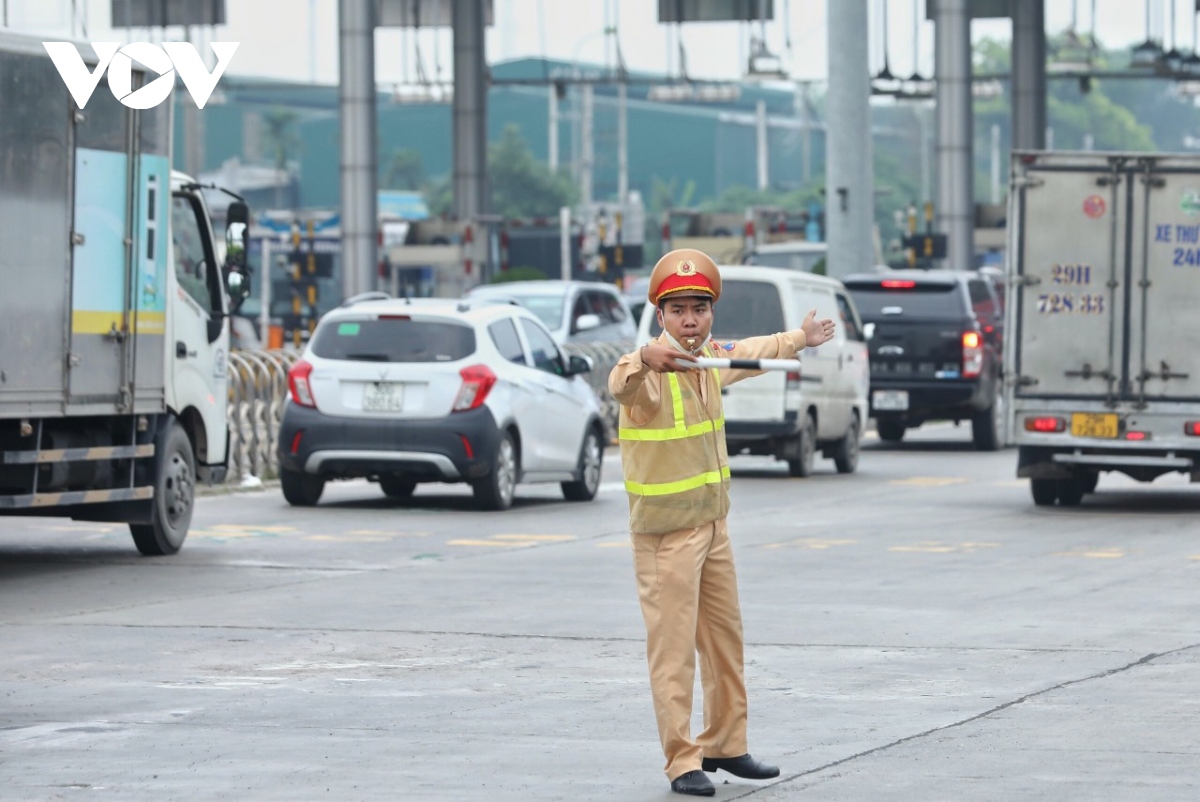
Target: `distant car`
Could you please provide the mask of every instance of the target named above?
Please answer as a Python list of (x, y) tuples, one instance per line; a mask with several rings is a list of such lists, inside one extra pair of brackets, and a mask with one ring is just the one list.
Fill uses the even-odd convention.
[(887, 272), (851, 275), (843, 279), (866, 324), (875, 326), (869, 346), (870, 356), (871, 413), (881, 440), (900, 442), (906, 430), (934, 420), (971, 421), (974, 444), (978, 450), (995, 450), (1003, 444), (1002, 361), (1002, 313), (993, 282), (973, 272), (938, 270), (896, 270)]
[(559, 482), (567, 500), (590, 501), (598, 490), (605, 437), (597, 396), (581, 375), (593, 368), (588, 357), (563, 355), (536, 315), (516, 304), (424, 299), (416, 301), (367, 298), (349, 302), (323, 316), (302, 356), (288, 374), (290, 396), (284, 411), (278, 446), (282, 491), (289, 504), (315, 506), (328, 480), (363, 476), (379, 483), (386, 496), (408, 498), (419, 482), (469, 482), (481, 507), (501, 511), (511, 505), (518, 482)]
[(781, 268), (806, 272), (812, 272), (826, 260), (828, 248), (827, 243), (802, 240), (792, 240), (781, 242), (756, 244), (752, 250), (744, 255), (743, 264)]
[(537, 316), (550, 332), (556, 343), (560, 344), (623, 340), (632, 341), (636, 335), (636, 323), (626, 300), (615, 286), (597, 282), (545, 280), (509, 282), (477, 286), (468, 292), (467, 298), (503, 298), (514, 299)]

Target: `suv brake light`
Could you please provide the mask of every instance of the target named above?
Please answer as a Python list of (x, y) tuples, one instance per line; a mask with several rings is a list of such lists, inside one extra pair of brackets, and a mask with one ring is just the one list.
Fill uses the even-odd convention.
[(453, 404), (452, 411), (465, 411), (477, 408), (482, 405), (497, 378), (493, 371), (485, 365), (480, 364), (463, 368), (459, 371), (463, 381)]
[(962, 357), (963, 365), (962, 374), (964, 378), (974, 378), (980, 375), (983, 364), (984, 352), (981, 334), (977, 331), (965, 331), (962, 336)]
[(313, 365), (301, 359), (288, 371), (288, 382), (293, 402), (305, 407), (316, 408), (315, 400), (310, 386), (309, 377), (313, 369)]
[(916, 282), (913, 280), (888, 279), (881, 281), (881, 286), (886, 289), (911, 289), (916, 287)]

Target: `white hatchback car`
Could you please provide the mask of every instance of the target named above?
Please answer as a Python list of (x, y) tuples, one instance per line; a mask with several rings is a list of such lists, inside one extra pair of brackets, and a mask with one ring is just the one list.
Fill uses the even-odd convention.
[(377, 482), (389, 497), (408, 497), (420, 482), (468, 482), (484, 508), (500, 510), (510, 507), (518, 482), (559, 482), (567, 500), (590, 501), (598, 490), (605, 437), (597, 396), (580, 375), (593, 368), (589, 358), (563, 355), (536, 316), (519, 305), (480, 301), (441, 299), (400, 300), (376, 297), (350, 301), (322, 317), (301, 359), (288, 374), (290, 396), (283, 415), (278, 450), (283, 495), (292, 505), (316, 505), (328, 480), (363, 476)]

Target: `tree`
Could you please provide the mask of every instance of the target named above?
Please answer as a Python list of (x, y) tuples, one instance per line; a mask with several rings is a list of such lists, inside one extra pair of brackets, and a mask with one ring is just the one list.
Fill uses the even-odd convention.
[[(556, 216), (562, 206), (572, 206), (578, 201), (579, 193), (578, 187), (569, 175), (562, 171), (556, 172), (534, 158), (516, 125), (507, 126), (500, 141), (491, 143), (488, 148), (488, 170), (493, 213), (504, 218), (544, 217)], [(427, 204), (433, 215), (452, 215), (454, 211), (452, 176), (447, 175), (428, 184), (424, 190)]]
[(561, 207), (574, 205), (578, 201), (579, 191), (574, 181), (564, 172), (554, 172), (545, 164), (535, 159), (515, 124), (506, 127), (500, 141), (490, 145), (488, 149), (488, 171), (490, 179), (493, 211), (502, 217), (513, 218), (556, 215)]
[[(299, 118), (297, 113), (288, 109), (278, 107), (266, 113), (262, 119), (266, 127), (263, 138), (272, 157), (274, 166), (280, 177), (289, 176), (288, 169), (289, 157), (302, 148), (302, 139), (294, 128)], [(275, 206), (282, 206), (282, 197), (283, 183), (277, 180), (275, 186)]]
[(420, 152), (410, 148), (400, 148), (393, 151), (390, 161), (387, 165), (381, 183), (381, 188), (386, 189), (409, 190), (421, 190), (426, 183), (425, 170)]

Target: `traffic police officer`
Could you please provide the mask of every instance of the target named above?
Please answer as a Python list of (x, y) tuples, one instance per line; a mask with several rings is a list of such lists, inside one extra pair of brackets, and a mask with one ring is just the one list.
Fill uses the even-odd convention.
[[(619, 435), (639, 596), (647, 633), (647, 652), (656, 718), (672, 791), (710, 797), (716, 790), (704, 773), (723, 769), (742, 778), (765, 779), (778, 776), (779, 768), (761, 763), (747, 753), (747, 703), (743, 665), (743, 635), (734, 564), (727, 528), (729, 474), (720, 388), (760, 373), (742, 369), (697, 369), (677, 365), (700, 357), (755, 358), (793, 358), (799, 350), (826, 342), (834, 332), (833, 320), (815, 320), (815, 311), (808, 314), (800, 329), (722, 344), (710, 339), (714, 306), (721, 293), (721, 276), (714, 262), (700, 250), (678, 249), (663, 255), (651, 273), (647, 300), (655, 305), (663, 334), (643, 347), (622, 357), (609, 376), (609, 390), (620, 404)], [(699, 653), (704, 702), (704, 731), (693, 741), (690, 724), (697, 649)]]

